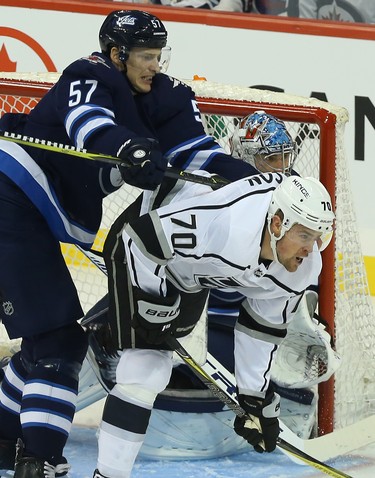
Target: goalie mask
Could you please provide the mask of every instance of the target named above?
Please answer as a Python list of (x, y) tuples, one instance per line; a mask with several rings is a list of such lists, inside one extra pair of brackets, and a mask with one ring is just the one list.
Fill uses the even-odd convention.
[[(283, 181), (274, 191), (272, 197), (267, 216), (268, 228), (271, 238), (271, 246), (275, 260), (278, 262), (276, 247), (276, 243), (288, 232), (292, 233), (291, 229), (295, 224), (299, 224), (319, 234), (318, 238), (316, 242), (319, 250), (324, 250), (328, 245), (332, 237), (333, 231), (334, 214), (331, 201), (329, 194), (321, 182), (314, 178), (304, 178), (296, 176), (290, 176)], [(277, 238), (271, 231), (271, 220), (281, 210), (282, 225), (280, 234)]]
[(236, 155), (241, 159), (252, 164), (255, 168), (261, 172), (271, 172), (280, 171), (285, 174), (289, 174), (293, 166), (295, 159), (295, 144), (285, 126), (284, 122), (269, 114), (264, 111), (256, 111), (256, 112), (243, 118), (235, 131), (231, 140), (232, 154)]
[(110, 13), (102, 24), (99, 34), (99, 41), (102, 52), (108, 56), (110, 55), (111, 48), (115, 46), (120, 50), (119, 58), (124, 64), (127, 60), (131, 49), (135, 47), (162, 49), (160, 64), (161, 71), (165, 72), (169, 63), (170, 49), (167, 45), (167, 32), (162, 22), (155, 16), (143, 11), (135, 10), (118, 10)]

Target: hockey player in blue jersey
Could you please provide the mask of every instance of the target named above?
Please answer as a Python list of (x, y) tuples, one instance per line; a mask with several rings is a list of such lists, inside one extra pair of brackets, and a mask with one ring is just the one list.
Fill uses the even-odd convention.
[(2, 305), (0, 315), (10, 338), (22, 337), (22, 351), (15, 355), (7, 368), (0, 392), (0, 469), (14, 469), (16, 439), (19, 444), (15, 466), (15, 478), (34, 478), (62, 476), (69, 470), (63, 452), (74, 414), (78, 387), (78, 376), (87, 348), (86, 337), (77, 321), (83, 314), (76, 290), (61, 254), (59, 242), (75, 243), (87, 248), (92, 244), (101, 220), (103, 198), (125, 182), (152, 191), (162, 180), (167, 163), (183, 169), (205, 169), (233, 180), (252, 173), (252, 167), (227, 155), (210, 136), (205, 134), (193, 92), (181, 82), (162, 73), (161, 69), (166, 63), (167, 32), (159, 19), (142, 11), (113, 11), (104, 21), (99, 34), (101, 50), (74, 62), (64, 70), (58, 82), (29, 114), (5, 114), (0, 121), (0, 131), (6, 131), (117, 156), (134, 166), (127, 168), (115, 168), (30, 147), (25, 147), (0, 139), (0, 293)]

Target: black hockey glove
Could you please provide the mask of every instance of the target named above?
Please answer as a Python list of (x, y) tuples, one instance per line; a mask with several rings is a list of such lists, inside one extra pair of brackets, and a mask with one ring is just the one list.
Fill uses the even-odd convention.
[(246, 411), (247, 415), (242, 417), (236, 417), (234, 424), (234, 429), (236, 433), (244, 438), (250, 444), (254, 447), (255, 451), (260, 453), (267, 452), (271, 452), (275, 450), (278, 436), (280, 432), (278, 418), (280, 411), (280, 395), (271, 392), (264, 400), (258, 398), (240, 394), (238, 397), (240, 405)]
[(179, 313), (180, 296), (176, 295), (169, 297), (159, 297), (142, 292), (138, 292), (136, 304), (137, 309), (133, 316), (131, 324), (138, 334), (147, 342), (151, 344), (162, 344), (169, 335), (173, 334), (177, 326), (176, 318), (178, 317)]
[(124, 143), (118, 151), (117, 156), (131, 166), (127, 167), (119, 166), (120, 172), (124, 181), (128, 184), (144, 189), (154, 190), (160, 184), (163, 179), (167, 165), (167, 161), (163, 156), (159, 148), (159, 143), (155, 139), (149, 138), (133, 138)]

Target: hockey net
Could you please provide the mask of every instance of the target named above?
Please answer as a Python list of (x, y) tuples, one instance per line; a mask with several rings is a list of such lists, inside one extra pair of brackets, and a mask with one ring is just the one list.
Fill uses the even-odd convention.
[[(321, 179), (330, 193), (336, 208), (336, 234), (333, 242), (323, 254), (323, 271), (321, 276), (319, 294), (319, 312), (330, 324), (335, 333), (337, 351), (342, 358), (342, 364), (332, 380), (319, 386), (319, 425), (321, 434), (356, 422), (373, 414), (375, 410), (375, 372), (374, 366), (375, 319), (368, 287), (356, 224), (344, 147), (344, 133), (348, 115), (346, 109), (313, 99), (198, 80), (187, 81), (196, 93), (206, 131), (215, 137), (224, 148), (229, 151), (228, 141), (239, 118), (260, 108), (284, 120), (289, 131), (298, 144), (298, 157), (295, 168), (302, 176), (313, 176)], [(58, 78), (57, 74), (17, 74), (3, 73), (0, 77), (0, 114), (7, 112), (28, 112), (48, 90)], [(90, 263), (74, 246), (62, 244), (63, 252), (77, 287), (85, 312), (106, 293), (106, 279), (103, 273)], [(140, 191), (135, 188), (125, 186), (104, 201), (104, 212), (102, 224), (93, 249), (101, 250), (109, 227), (126, 206), (136, 198)], [(3, 339), (7, 334), (2, 329)]]

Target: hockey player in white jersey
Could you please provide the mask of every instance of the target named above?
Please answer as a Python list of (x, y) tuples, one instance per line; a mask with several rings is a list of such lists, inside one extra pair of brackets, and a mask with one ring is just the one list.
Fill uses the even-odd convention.
[[(245, 448), (245, 443), (231, 429), (232, 414), (224, 410), (221, 402), (212, 397), (185, 365), (174, 367), (168, 388), (157, 397), (147, 434), (140, 453), (143, 457), (176, 459), (196, 457), (206, 458), (239, 453)], [(296, 156), (296, 146), (284, 122), (264, 111), (260, 110), (246, 116), (239, 121), (230, 141), (231, 145), (231, 154), (250, 164), (263, 172), (273, 172), (277, 171), (295, 174), (292, 170)], [(240, 304), (244, 297), (234, 289), (212, 289), (209, 296), (207, 320), (207, 340), (206, 337), (206, 319), (202, 318), (189, 341), (194, 343), (194, 354), (203, 355), (206, 339), (208, 350), (232, 373), (234, 369), (233, 358), (233, 330)], [(115, 370), (118, 360), (115, 354), (108, 354), (102, 341), (102, 324), (106, 322), (106, 298), (103, 299), (87, 315), (84, 322), (89, 328), (90, 346), (88, 358), (85, 362), (80, 378), (80, 391), (78, 397), (78, 407), (82, 408), (103, 397), (104, 393), (96, 382), (96, 378), (88, 363), (90, 362), (105, 390), (110, 391), (114, 384)], [(294, 432), (308, 437), (314, 422), (314, 407), (315, 399), (311, 390), (305, 390), (311, 385), (306, 379), (306, 372), (303, 368), (304, 361), (299, 360), (300, 369), (294, 369), (294, 377), (298, 373), (304, 377), (304, 388), (297, 393), (295, 389), (276, 388), (281, 395), (284, 411), (281, 416), (284, 424), (291, 426)], [(299, 314), (299, 321), (311, 326), (311, 318), (309, 314), (304, 318)], [(289, 342), (284, 340), (281, 346), (281, 354)], [(316, 293), (312, 293), (309, 297), (316, 302)], [(296, 346), (301, 356), (301, 341)], [(280, 380), (279, 376), (272, 375), (272, 381)], [(205, 431), (215, 429), (215, 433)]]
[[(120, 478), (129, 477), (136, 457), (143, 442), (155, 398), (167, 386), (172, 370), (172, 353), (168, 344), (168, 336), (184, 337), (192, 331), (204, 308), (210, 288), (225, 287), (235, 288), (244, 295), (235, 331), (235, 370), (240, 404), (249, 414), (244, 418), (236, 418), (234, 426), (236, 432), (252, 445), (256, 451), (274, 451), (278, 434), (279, 396), (269, 387), (271, 366), (278, 344), (286, 334), (287, 326), (305, 289), (317, 280), (321, 269), (320, 251), (327, 246), (332, 235), (334, 217), (330, 197), (321, 183), (313, 178), (286, 177), (279, 173), (254, 176), (240, 180), (216, 191), (204, 186), (166, 180), (156, 194), (148, 194), (128, 208), (112, 227), (105, 246), (106, 263), (109, 274), (110, 312), (109, 316), (114, 349), (122, 350), (116, 374), (117, 381), (107, 398), (99, 434), (98, 468), (95, 477)], [(139, 217), (141, 212), (150, 210), (150, 200), (159, 205), (172, 189), (174, 193), (168, 200), (168, 204)]]
[[(246, 443), (231, 430), (232, 413), (223, 409), (223, 405), (208, 392), (184, 364), (173, 368), (171, 379), (165, 391), (157, 397), (144, 443), (140, 452), (142, 457), (177, 459), (195, 457), (208, 458), (238, 453), (246, 449)], [(239, 121), (230, 142), (232, 154), (256, 167), (260, 171), (293, 173), (296, 146), (284, 122), (261, 110), (246, 116)], [(277, 374), (271, 372), (271, 378), (281, 396), (283, 424), (290, 426), (295, 433), (308, 438), (314, 423), (314, 405), (317, 399), (311, 389), (311, 376), (303, 366), (309, 361), (308, 344), (300, 340), (295, 345), (287, 338), (278, 349), (278, 360), (273, 368)], [(211, 289), (209, 297), (207, 319), (202, 318), (188, 342), (194, 342), (194, 354), (203, 355), (206, 341), (208, 351), (230, 371), (234, 371), (233, 350), (233, 330), (240, 304), (244, 298), (236, 289)], [(106, 299), (98, 303), (87, 315), (85, 320), (90, 330), (90, 346), (88, 358), (105, 389), (109, 391), (114, 385), (115, 368), (118, 361), (117, 355), (108, 355), (100, 337), (100, 329), (105, 317)], [(80, 392), (78, 398), (78, 407), (83, 407), (104, 396), (98, 385), (87, 361), (85, 361), (80, 380)], [(293, 353), (306, 357), (306, 361), (299, 360), (300, 367), (293, 369), (294, 385), (296, 377), (303, 378), (303, 388), (299, 390), (286, 388), (284, 372), (280, 374), (278, 364), (285, 351), (290, 353), (290, 344), (293, 344)], [(308, 328), (314, 327), (311, 316), (301, 302), (295, 317)], [(321, 361), (325, 343), (314, 343), (315, 351), (319, 345), (319, 356)], [(316, 305), (317, 293), (309, 291), (308, 300)], [(315, 328), (309, 339), (314, 340), (317, 332)], [(304, 330), (305, 337), (312, 330)], [(206, 319), (208, 324), (206, 338)], [(278, 385), (282, 379), (282, 388)], [(290, 368), (286, 373), (290, 376)]]

